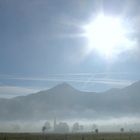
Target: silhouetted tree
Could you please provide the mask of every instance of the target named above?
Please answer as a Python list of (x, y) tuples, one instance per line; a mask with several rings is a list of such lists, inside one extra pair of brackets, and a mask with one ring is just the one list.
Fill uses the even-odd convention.
[(44, 125), (42, 128), (42, 132), (45, 133), (46, 129), (46, 127)]
[(95, 132), (97, 135), (99, 132), (99, 131), (96, 127)]
[(42, 131), (43, 133), (48, 132), (51, 128), (50, 122), (45, 122), (44, 126), (42, 127)]
[(122, 134), (124, 132), (124, 128), (122, 128), (120, 130)]

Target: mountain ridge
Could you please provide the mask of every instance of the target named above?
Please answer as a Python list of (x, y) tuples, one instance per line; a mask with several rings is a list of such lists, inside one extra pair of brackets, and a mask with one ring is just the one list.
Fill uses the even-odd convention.
[(31, 94), (26, 96), (19, 96), (14, 98), (8, 99), (2, 100), (4, 99), (0, 99), (0, 120), (30, 120), (34, 119), (38, 120), (48, 118), (53, 118), (57, 116), (57, 118), (96, 118), (108, 116), (111, 117), (111, 116), (115, 116), (140, 114), (140, 108), (139, 110), (140, 102), (139, 104), (140, 96), (140, 92), (139, 88), (140, 86), (140, 82), (137, 82), (125, 88), (117, 90), (114, 90), (100, 94), (95, 92), (83, 92), (78, 90), (74, 88), (70, 85), (66, 83), (63, 83), (56, 86), (50, 89), (38, 92), (38, 93)]

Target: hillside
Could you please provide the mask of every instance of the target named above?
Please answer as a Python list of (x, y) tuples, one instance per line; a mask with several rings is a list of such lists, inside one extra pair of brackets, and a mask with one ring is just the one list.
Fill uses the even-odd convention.
[(51, 118), (50, 119), (55, 117), (60, 118), (67, 118), (65, 119), (74, 118), (99, 118), (116, 116), (135, 115), (140, 115), (140, 110), (139, 108), (140, 104), (139, 99), (140, 101), (140, 82), (137, 82), (133, 84), (132, 85), (122, 89), (113, 89), (104, 93), (86, 92), (79, 91), (71, 86), (71, 85), (64, 83), (63, 83), (52, 88), (48, 90), (41, 91), (37, 93), (28, 95), (26, 96), (21, 96), (9, 99), (0, 99), (0, 120), (38, 120), (47, 118)]

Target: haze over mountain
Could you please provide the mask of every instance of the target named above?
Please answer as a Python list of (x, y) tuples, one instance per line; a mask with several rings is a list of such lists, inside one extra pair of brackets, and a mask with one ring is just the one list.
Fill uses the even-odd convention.
[(63, 83), (56, 86), (48, 90), (41, 91), (37, 93), (28, 95), (26, 96), (19, 96), (14, 98), (8, 99), (0, 99), (0, 120), (2, 121), (21, 120), (35, 120), (52, 119), (56, 117), (59, 119), (75, 119), (80, 118), (82, 119), (87, 118), (91, 119), (111, 117), (135, 116), (140, 116), (140, 107), (139, 109), (140, 104), (139, 99), (140, 101), (140, 81), (137, 82), (125, 88), (121, 89), (114, 89), (104, 92), (100, 93), (90, 92), (83, 92), (78, 90), (74, 88), (70, 85), (66, 83)]

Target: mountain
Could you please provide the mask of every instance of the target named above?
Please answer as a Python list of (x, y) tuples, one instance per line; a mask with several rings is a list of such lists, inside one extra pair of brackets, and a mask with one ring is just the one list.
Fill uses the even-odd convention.
[(14, 98), (8, 99), (0, 99), (0, 120), (6, 121), (9, 120), (39, 120), (49, 118), (49, 119), (57, 117), (62, 119), (63, 118), (68, 119), (73, 118), (97, 118), (117, 116), (134, 115), (140, 115), (140, 107), (139, 109), (140, 104), (139, 99), (140, 101), (140, 81), (137, 82), (125, 88), (121, 89), (113, 89), (106, 92), (101, 93), (89, 92), (83, 92), (78, 90), (74, 88), (70, 85), (66, 83), (63, 83), (56, 86), (48, 90), (41, 91), (37, 93), (28, 95), (26, 96), (19, 96)]

